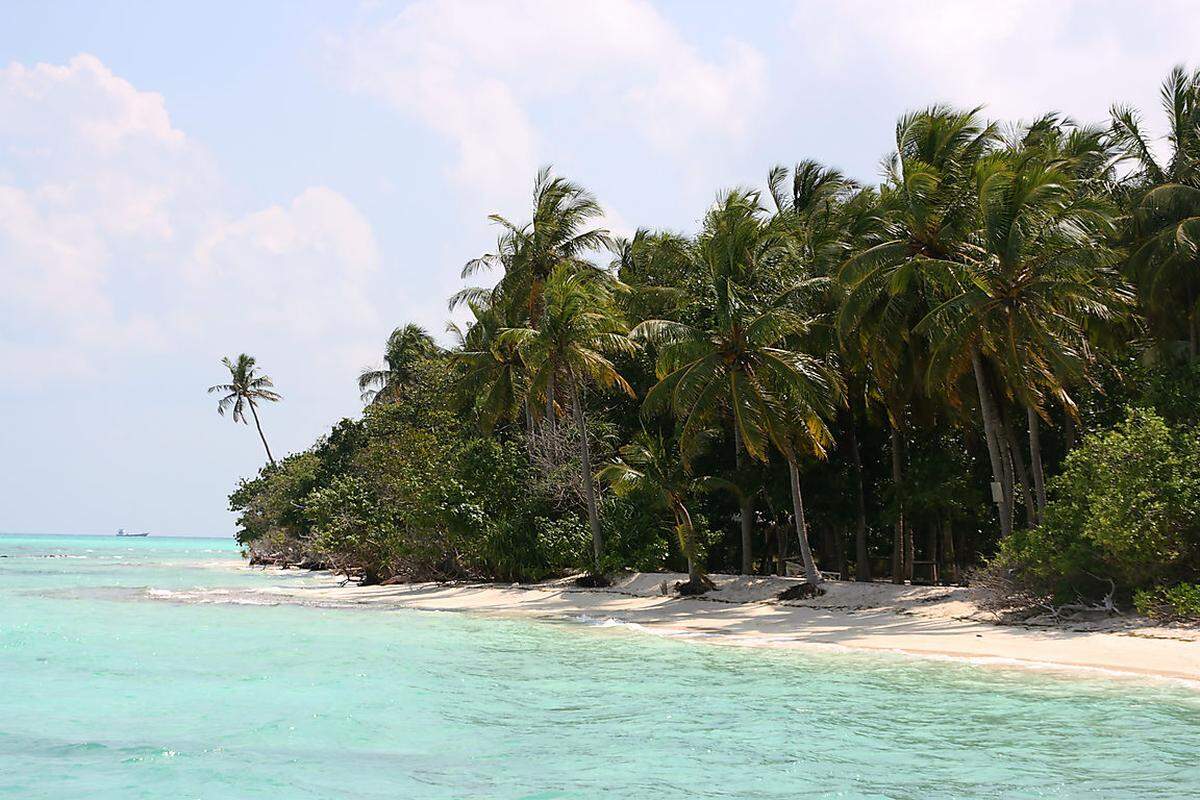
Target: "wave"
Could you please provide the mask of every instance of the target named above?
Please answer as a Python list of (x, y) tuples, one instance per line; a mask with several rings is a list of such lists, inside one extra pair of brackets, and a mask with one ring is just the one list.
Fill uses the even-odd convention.
[(567, 616), (568, 620), (583, 624), (589, 627), (604, 628), (615, 628), (624, 629), (666, 638), (681, 638), (685, 639), (718, 637), (723, 634), (712, 632), (684, 630), (658, 626), (648, 626), (611, 616), (595, 617), (585, 614)]

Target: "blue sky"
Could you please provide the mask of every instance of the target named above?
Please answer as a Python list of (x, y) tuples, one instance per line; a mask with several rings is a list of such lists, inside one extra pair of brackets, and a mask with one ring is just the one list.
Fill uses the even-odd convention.
[(490, 211), (521, 219), (536, 167), (547, 162), (598, 193), (617, 232), (643, 225), (690, 231), (720, 187), (761, 184), (771, 165), (812, 157), (873, 181), (900, 113), (936, 101), (979, 106), (998, 119), (1028, 118), (1052, 109), (1099, 122), (1113, 100), (1134, 103), (1158, 125), (1157, 86), (1171, 65), (1191, 57), (1200, 29), (1200, 9), (1188, 2), (845, 2), (603, 2), (419, 0), (411, 2), (10, 3), (0, 33), (0, 525), (1, 531), (104, 532), (120, 527), (223, 536), (234, 529), (224, 498), (239, 477), (253, 474), (263, 457), (253, 432), (218, 417), (205, 387), (221, 380), (220, 356), (246, 351), (257, 355), (286, 400), (264, 411), (264, 427), (277, 453), (303, 448), (338, 418), (360, 410), (353, 376), (375, 362), (390, 328), (412, 320), (440, 333), (461, 264), (491, 246)]

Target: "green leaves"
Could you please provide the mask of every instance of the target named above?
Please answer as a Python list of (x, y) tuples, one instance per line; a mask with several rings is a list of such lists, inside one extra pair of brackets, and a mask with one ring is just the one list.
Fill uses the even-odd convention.
[(999, 564), (1015, 571), (1041, 591), (1069, 602), (1079, 595), (1089, 599), (1109, 590), (1108, 579), (1124, 592), (1176, 582), (1200, 569), (1200, 441), (1193, 430), (1169, 428), (1153, 411), (1129, 408), (1124, 421), (1114, 429), (1090, 436), (1067, 459), (1064, 472), (1050, 483), (1051, 499), (1043, 526), (1002, 543)]
[(504, 273), (493, 289), (470, 287), (453, 296), (451, 307), (468, 302), (487, 305), (501, 310), (509, 324), (536, 323), (540, 315), (544, 285), (553, 271), (563, 265), (573, 266), (577, 272), (596, 271), (586, 260), (589, 254), (610, 248), (613, 242), (607, 230), (587, 227), (604, 213), (595, 196), (581, 186), (553, 173), (547, 165), (539, 171), (534, 187), (532, 220), (520, 226), (496, 214), (488, 218), (501, 229), (495, 252), (468, 261), (461, 272), (464, 278), (472, 277), (484, 271), (500, 268)]
[(386, 370), (364, 370), (359, 376), (358, 385), (363, 403), (382, 402), (394, 402), (400, 397), (413, 375), (414, 366), (422, 360), (433, 356), (440, 351), (432, 338), (422, 327), (409, 323), (394, 330), (389, 337), (385, 351)]
[(230, 383), (211, 386), (207, 389), (208, 394), (221, 393), (225, 395), (218, 402), (218, 413), (222, 416), (231, 411), (234, 422), (242, 422), (248, 424), (245, 414), (245, 409), (256, 401), (277, 402), (283, 398), (273, 390), (273, 383), (268, 376), (258, 374), (255, 358), (245, 353), (238, 355), (236, 362), (224, 357), (221, 362), (230, 372)]
[(571, 265), (559, 265), (549, 276), (544, 286), (544, 307), (538, 328), (506, 328), (499, 331), (497, 340), (503, 346), (513, 346), (531, 373), (530, 387), (543, 392), (553, 376), (580, 387), (590, 382), (605, 388), (616, 388), (633, 397), (633, 390), (608, 357), (617, 354), (631, 354), (637, 346), (625, 333), (625, 328), (614, 307), (610, 290), (604, 280), (575, 270)]

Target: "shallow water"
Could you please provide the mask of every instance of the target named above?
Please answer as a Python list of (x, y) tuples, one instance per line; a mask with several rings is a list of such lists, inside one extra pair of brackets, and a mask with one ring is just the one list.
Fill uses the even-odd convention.
[(0, 618), (0, 798), (477, 798), (794, 798), (1193, 798), (1200, 789), (1200, 692), (1169, 685), (976, 667), (887, 656), (739, 649), (650, 637), (617, 628), (487, 619), (445, 613), (163, 602), (169, 591), (266, 585), (282, 578), (240, 569), (233, 542), (200, 539), (0, 536)]

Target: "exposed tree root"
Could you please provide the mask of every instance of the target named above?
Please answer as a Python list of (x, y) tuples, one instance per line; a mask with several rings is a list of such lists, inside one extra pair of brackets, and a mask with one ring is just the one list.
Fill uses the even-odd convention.
[(792, 586), (780, 593), (776, 598), (780, 600), (798, 600), (811, 599), (825, 594), (825, 590), (818, 585), (814, 585), (806, 582)]
[(691, 579), (685, 582), (676, 582), (674, 588), (675, 592), (682, 596), (697, 596), (716, 589), (716, 585), (707, 576), (701, 575), (695, 579)]

